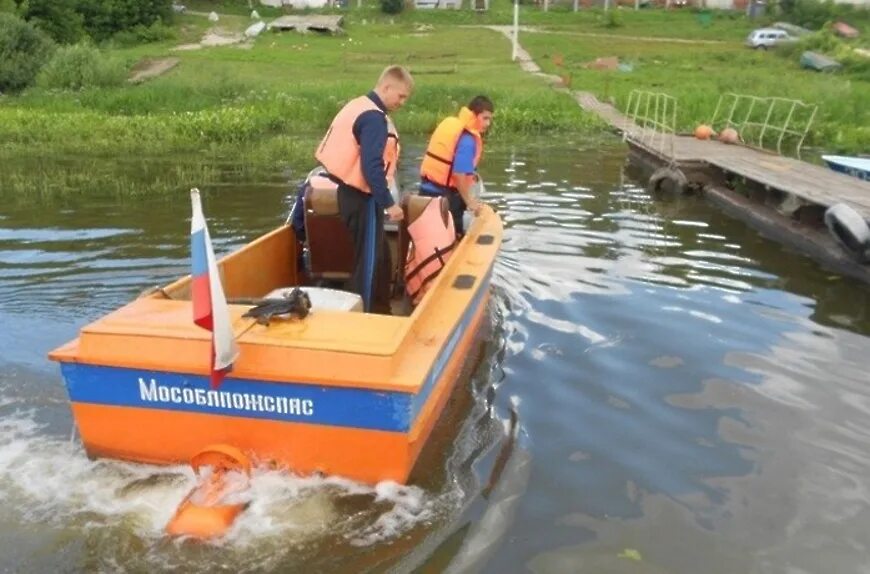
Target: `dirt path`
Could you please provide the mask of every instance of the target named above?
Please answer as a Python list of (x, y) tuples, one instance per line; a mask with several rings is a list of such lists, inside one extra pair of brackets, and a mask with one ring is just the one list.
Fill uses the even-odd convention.
[(146, 59), (139, 62), (131, 69), (131, 74), (127, 82), (137, 84), (159, 76), (167, 72), (176, 66), (180, 62), (179, 58), (169, 57), (168, 58)]
[[(552, 83), (558, 83), (562, 79), (558, 76), (544, 73), (541, 69), (534, 61), (531, 56), (519, 43), (517, 46), (517, 61), (523, 70), (532, 74), (543, 78)], [(500, 33), (506, 37), (509, 41), (513, 41), (513, 28), (510, 26), (483, 26), (483, 27)], [(522, 27), (519, 29), (522, 31)]]
[[(620, 131), (634, 127), (633, 123), (626, 118), (611, 104), (599, 101), (592, 93), (580, 91), (572, 91), (564, 85), (561, 77), (551, 74), (544, 73), (527, 51), (518, 44), (517, 49), (517, 60), (522, 70), (544, 79), (553, 86), (555, 90), (566, 92), (575, 100), (580, 107), (586, 111), (594, 114), (613, 127)], [(509, 41), (513, 41), (513, 30), (511, 26), (484, 26), (484, 27), (500, 33), (506, 37)]]

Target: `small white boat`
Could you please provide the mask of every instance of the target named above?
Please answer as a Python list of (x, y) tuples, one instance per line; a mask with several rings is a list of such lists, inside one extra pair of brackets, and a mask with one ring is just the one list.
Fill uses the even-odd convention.
[(832, 170), (859, 178), (866, 181), (870, 181), (870, 157), (839, 156), (835, 155), (823, 155), (822, 158)]

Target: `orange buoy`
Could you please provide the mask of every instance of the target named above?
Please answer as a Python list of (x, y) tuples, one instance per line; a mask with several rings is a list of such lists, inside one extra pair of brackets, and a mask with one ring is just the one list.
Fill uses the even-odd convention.
[(707, 140), (711, 138), (714, 134), (713, 129), (709, 126), (705, 124), (700, 124), (695, 128), (694, 135), (697, 139), (703, 140)]
[(721, 142), (729, 144), (739, 143), (739, 135), (737, 131), (733, 128), (726, 128), (720, 133), (718, 138)]
[[(188, 536), (200, 539), (216, 538), (225, 534), (238, 516), (246, 508), (247, 503), (238, 500), (238, 495), (247, 488), (251, 470), (250, 460), (239, 449), (226, 445), (212, 445), (191, 458), (191, 465), (198, 478), (198, 483), (184, 498), (166, 528), (167, 535), (176, 536)], [(204, 468), (210, 469), (207, 473)]]

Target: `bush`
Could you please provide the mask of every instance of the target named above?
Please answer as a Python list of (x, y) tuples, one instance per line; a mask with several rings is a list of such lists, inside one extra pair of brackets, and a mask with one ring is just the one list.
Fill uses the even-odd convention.
[(785, 19), (792, 23), (814, 30), (820, 30), (826, 22), (838, 20), (845, 20), (855, 25), (859, 23), (865, 23), (870, 19), (868, 10), (856, 10), (852, 5), (835, 3), (830, 1), (822, 2), (815, 0), (780, 0), (779, 5)]
[(175, 30), (163, 23), (161, 19), (148, 26), (138, 25), (131, 29), (116, 33), (112, 38), (112, 42), (122, 46), (129, 46), (146, 43), (151, 43), (174, 39), (177, 37)]
[(79, 44), (59, 48), (51, 59), (44, 67), (37, 78), (37, 82), (40, 87), (51, 89), (78, 90), (88, 87), (107, 87), (120, 85), (124, 82), (127, 70), (125, 64), (120, 60), (109, 57), (93, 46), (84, 44)]
[(14, 92), (22, 90), (31, 84), (42, 66), (51, 55), (54, 49), (54, 44), (49, 36), (44, 32), (15, 16), (7, 13), (0, 13), (0, 92)]
[(623, 26), (621, 15), (614, 9), (609, 9), (603, 16), (600, 21), (600, 25), (605, 28), (617, 28)]
[(76, 0), (30, 0), (22, 4), (22, 16), (29, 22), (49, 34), (56, 42), (66, 44), (78, 42), (86, 33), (84, 28), (82, 15), (76, 11)]
[(138, 26), (147, 28), (158, 22), (170, 22), (172, 17), (171, 0), (74, 0), (77, 6), (77, 10), (83, 17), (85, 29), (92, 38), (97, 41), (107, 40), (119, 32), (132, 30)]
[(389, 14), (398, 14), (403, 10), (404, 6), (404, 0), (380, 0), (381, 8), (382, 12)]

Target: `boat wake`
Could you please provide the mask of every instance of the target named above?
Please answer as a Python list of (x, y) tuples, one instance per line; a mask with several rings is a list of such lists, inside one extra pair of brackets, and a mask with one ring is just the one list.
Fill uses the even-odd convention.
[[(106, 532), (123, 530), (126, 535), (133, 535), (155, 551), (167, 545), (180, 549), (194, 545), (192, 541), (169, 542), (164, 536), (164, 528), (178, 504), (195, 483), (195, 476), (188, 466), (159, 467), (108, 460), (90, 461), (79, 443), (48, 434), (31, 411), (19, 411), (0, 419), (0, 497), (25, 529), (30, 525), (46, 525), (56, 528)], [(226, 536), (212, 545), (240, 550), (279, 546), (285, 549), (327, 539), (349, 546), (362, 547), (396, 539), (419, 524), (432, 520), (438, 512), (439, 494), (432, 495), (418, 487), (386, 482), (370, 486), (339, 477), (300, 477), (282, 471), (259, 468), (253, 472), (250, 490), (246, 494), (249, 506)]]

